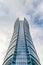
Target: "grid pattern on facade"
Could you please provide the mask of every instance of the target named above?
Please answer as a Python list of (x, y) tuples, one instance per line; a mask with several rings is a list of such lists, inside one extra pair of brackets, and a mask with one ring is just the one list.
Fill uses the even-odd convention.
[(18, 18), (15, 23), (14, 27), (14, 31), (11, 39), (10, 44), (8, 48), (6, 56), (5, 56), (3, 65), (41, 65), (40, 62), (38, 55), (37, 56), (36, 50), (32, 41), (32, 40), (29, 29), (29, 25), (26, 19), (24, 17), (24, 21), (19, 21), (19, 18)]

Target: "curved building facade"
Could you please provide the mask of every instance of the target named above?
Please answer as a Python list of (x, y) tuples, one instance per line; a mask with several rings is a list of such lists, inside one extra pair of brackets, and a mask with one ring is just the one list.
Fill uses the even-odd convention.
[(20, 20), (18, 19), (20, 18), (18, 18), (15, 23), (14, 27), (14, 31), (11, 39), (9, 47), (7, 51), (7, 53), (4, 59), (3, 65), (41, 65), (40, 62), (39, 58), (36, 52), (36, 50), (33, 44), (32, 40), (29, 29), (29, 25), (26, 19), (24, 17), (24, 21)]

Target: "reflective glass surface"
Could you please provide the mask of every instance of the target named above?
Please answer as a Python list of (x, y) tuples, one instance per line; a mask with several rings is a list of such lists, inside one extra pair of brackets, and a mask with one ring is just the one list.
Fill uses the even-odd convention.
[(9, 48), (8, 48), (6, 56), (5, 56), (3, 65), (41, 65), (39, 59), (38, 54), (37, 56), (36, 50), (33, 44), (32, 40), (29, 29), (29, 25), (26, 19), (24, 17), (24, 21), (19, 21), (19, 19), (17, 19), (14, 26), (14, 30), (10, 43)]
[(24, 35), (23, 24), (23, 22), (20, 22), (20, 28), (18, 41), (17, 52), (16, 61), (16, 65), (27, 65), (27, 61), (26, 48)]

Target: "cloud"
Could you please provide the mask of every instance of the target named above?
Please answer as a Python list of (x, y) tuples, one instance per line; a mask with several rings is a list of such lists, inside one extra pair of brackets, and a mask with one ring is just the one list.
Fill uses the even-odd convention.
[[(43, 0), (0, 0), (0, 47), (1, 53), (0, 51), (0, 56), (3, 56), (1, 57), (0, 58), (1, 58), (0, 61), (1, 64), (0, 65), (4, 62), (3, 61), (2, 59), (3, 59), (5, 55), (2, 55), (5, 53), (6, 55), (6, 51), (8, 47), (9, 43), (10, 40), (13, 32), (13, 29), (14, 23), (17, 17), (21, 17), (19, 18), (23, 17), (27, 17), (26, 18), (28, 21), (30, 25), (29, 24), (30, 28), (30, 31), (34, 44), (40, 59), (42, 65), (43, 65), (43, 60), (42, 62), (43, 58), (43, 51), (42, 53), (43, 47)], [(7, 47), (6, 45), (7, 43)], [(2, 36), (3, 36), (3, 37), (2, 38)], [(2, 44), (3, 44), (3, 45), (2, 46)], [(2, 49), (2, 47), (3, 47), (3, 48)]]
[[(10, 14), (13, 15), (17, 15), (15, 14), (20, 11), (20, 13), (23, 9), (21, 8), (23, 7), (22, 4), (24, 0), (15, 0), (17, 1), (13, 0), (6, 0), (8, 1), (5, 0), (4, 2), (7, 6), (7, 8), (8, 6), (11, 12)], [(12, 13), (13, 14), (11, 14), (11, 13)]]
[(9, 14), (9, 10), (6, 5), (0, 2), (0, 16), (4, 16)]
[(35, 15), (33, 19), (33, 23), (36, 24), (37, 27), (37, 25), (43, 27), (43, 19), (41, 15), (40, 14), (36, 14), (38, 15)]

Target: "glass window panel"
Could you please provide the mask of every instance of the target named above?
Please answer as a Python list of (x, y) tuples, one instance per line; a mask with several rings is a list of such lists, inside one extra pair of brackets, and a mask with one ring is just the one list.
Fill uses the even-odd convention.
[(10, 44), (12, 44), (16, 39), (17, 41), (17, 36), (16, 38), (12, 39)]
[(13, 44), (12, 42), (12, 46), (11, 43), (8, 49), (9, 50), (14, 46), (16, 46), (16, 40)]
[(30, 48), (30, 54), (38, 60), (39, 60), (39, 59), (35, 52)]
[(6, 55), (5, 59), (7, 59), (10, 55), (14, 54), (14, 51), (15, 47), (11, 49)]
[(33, 43), (32, 43), (27, 40), (27, 44), (28, 48), (29, 46), (35, 51), (36, 51), (33, 45)]

